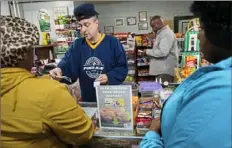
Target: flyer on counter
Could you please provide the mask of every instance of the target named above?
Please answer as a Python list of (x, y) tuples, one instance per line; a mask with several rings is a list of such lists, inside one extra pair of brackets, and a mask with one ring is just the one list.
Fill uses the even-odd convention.
[(133, 120), (132, 99), (132, 90), (131, 86), (127, 85), (122, 85), (118, 86), (114, 85), (116, 86), (100, 86), (96, 87), (97, 102), (98, 104), (99, 117), (100, 129), (117, 130), (133, 130)]

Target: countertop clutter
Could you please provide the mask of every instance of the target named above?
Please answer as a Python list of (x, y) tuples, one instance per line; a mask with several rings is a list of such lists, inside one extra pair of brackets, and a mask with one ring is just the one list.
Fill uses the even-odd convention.
[[(174, 69), (175, 79), (175, 83), (162, 83), (162, 80), (158, 80), (153, 76), (149, 75), (150, 57), (141, 54), (146, 49), (151, 49), (155, 39), (149, 39), (149, 35), (143, 34), (138, 35), (131, 33), (115, 33), (114, 36), (119, 39), (125, 50), (129, 69), (128, 74), (123, 85), (111, 86), (102, 86), (96, 87), (98, 101), (95, 103), (78, 102), (86, 113), (93, 121), (95, 129), (95, 134), (91, 142), (83, 146), (84, 148), (89, 147), (99, 148), (106, 147), (119, 147), (126, 148), (137, 147), (144, 136), (148, 132), (152, 120), (156, 118), (160, 117), (161, 112), (164, 101), (168, 99), (168, 98), (179, 84), (199, 67), (209, 64), (201, 56), (198, 48), (189, 49), (187, 44), (189, 36), (195, 35), (195, 32), (188, 32), (185, 38), (179, 38), (177, 39), (180, 50), (180, 66)], [(56, 58), (51, 64), (51, 60), (38, 60), (38, 64), (40, 67), (40, 75), (47, 74), (50, 69), (55, 68), (61, 57)], [(63, 49), (64, 45), (62, 45), (62, 49), (55, 48), (56, 53), (65, 53), (68, 47)], [(38, 50), (44, 46), (37, 46)], [(46, 46), (46, 48), (53, 48), (53, 46)], [(176, 33), (177, 38), (181, 36)]]
[[(194, 33), (187, 33), (186, 40), (182, 38), (177, 39), (180, 50), (180, 67), (176, 67), (174, 70), (175, 76), (175, 83), (162, 83), (162, 80), (158, 80), (153, 76), (149, 75), (149, 67), (150, 57), (141, 54), (146, 49), (151, 49), (155, 38), (151, 40), (147, 34), (141, 34), (137, 35), (132, 33), (115, 33), (114, 36), (119, 39), (125, 50), (127, 58), (129, 71), (124, 83), (118, 86), (100, 86), (96, 87), (98, 101), (95, 103), (78, 102), (86, 113), (93, 121), (95, 129), (95, 134), (91, 142), (80, 147), (90, 147), (99, 148), (106, 147), (116, 148), (120, 147), (125, 148), (137, 147), (144, 136), (148, 132), (152, 120), (156, 118), (160, 117), (161, 112), (164, 101), (168, 99), (168, 98), (179, 84), (192, 73), (201, 66), (207, 65), (207, 62), (200, 56), (198, 48), (194, 49), (194, 51), (189, 51), (187, 42), (189, 37), (187, 36), (196, 35)], [(64, 46), (62, 42), (58, 50), (58, 46), (55, 47), (56, 59), (51, 63), (48, 62), (52, 60), (38, 60), (41, 75), (47, 74), (50, 69), (55, 68), (61, 57), (56, 58), (59, 54), (56, 53), (65, 53), (69, 45), (66, 44), (67, 48), (63, 49)], [(47, 46), (47, 48), (53, 48), (53, 46)], [(177, 38), (181, 36), (176, 33)], [(35, 48), (44, 48), (39, 46), (38, 46)]]
[[(170, 86), (163, 86), (162, 84), (154, 82), (144, 82), (139, 85), (125, 83), (125, 85), (120, 86), (121, 90), (119, 93), (119, 89), (116, 85), (113, 90), (111, 86), (98, 86), (98, 91), (104, 90), (103, 94), (108, 92), (105, 91), (110, 89), (111, 94), (117, 93), (118, 97), (113, 99), (115, 100), (110, 103), (107, 97), (97, 99), (99, 100), (103, 99), (102, 102), (94, 103), (79, 102), (83, 109), (86, 113), (92, 120), (94, 124), (95, 128), (95, 133), (94, 137), (92, 141), (86, 145), (81, 147), (93, 147), (97, 148), (104, 147), (115, 147), (129, 148), (138, 146), (143, 137), (149, 129), (150, 124), (152, 120), (160, 116), (160, 114), (163, 102), (169, 97), (175, 88), (176, 87)], [(125, 123), (131, 120), (133, 124), (132, 130), (127, 126), (121, 126), (120, 121)], [(131, 92), (120, 92), (125, 88), (129, 86), (131, 86)], [(132, 114), (126, 112), (125, 108), (132, 108)], [(106, 118), (108, 119), (107, 124), (103, 124), (103, 123)], [(102, 111), (107, 110), (107, 111), (103, 115)], [(123, 104), (128, 100), (132, 100), (127, 103)], [(127, 97), (121, 98), (125, 96), (128, 94), (129, 98)], [(117, 105), (113, 104), (116, 100)], [(104, 105), (98, 106), (99, 103)], [(117, 112), (121, 109), (121, 113)], [(139, 98), (139, 91), (141, 95)], [(97, 96), (102, 97), (102, 95)], [(96, 94), (100, 94), (99, 92)], [(108, 128), (105, 127), (108, 126)]]
[[(127, 61), (128, 71), (126, 78), (122, 85), (104, 85), (94, 86), (96, 90), (97, 102), (81, 102), (80, 87), (76, 87), (80, 98), (76, 98), (76, 102), (81, 106), (83, 110), (93, 121), (95, 132), (93, 139), (85, 145), (80, 148), (138, 148), (140, 142), (148, 131), (152, 120), (160, 117), (162, 108), (164, 103), (178, 86), (180, 84), (195, 71), (201, 67), (209, 64), (201, 55), (200, 51), (199, 40), (197, 36), (200, 25), (198, 19), (193, 19), (193, 16), (185, 16), (184, 13), (190, 11), (185, 3), (156, 2), (108, 2), (96, 2), (96, 11), (99, 12), (99, 26), (97, 26), (101, 34), (108, 34), (113, 36), (119, 40), (124, 49)], [(49, 71), (55, 68), (76, 40), (84, 37), (82, 28), (87, 29), (87, 36), (93, 35), (89, 28), (94, 30), (92, 26), (95, 22), (81, 24), (74, 15), (74, 9), (78, 3), (70, 1), (60, 1), (46, 2), (38, 1), (29, 3), (25, 2), (21, 3), (24, 15), (22, 15), (27, 20), (31, 20), (33, 24), (40, 25), (41, 45), (33, 46), (34, 54), (34, 67), (32, 71), (40, 78), (50, 78)], [(166, 55), (163, 57), (147, 56), (145, 51), (156, 49), (158, 38), (158, 34), (161, 29), (157, 31), (152, 24), (152, 19), (156, 14), (161, 14), (164, 22), (163, 26), (168, 25), (171, 30), (173, 30), (176, 41), (178, 45), (178, 53), (176, 53), (179, 58), (178, 65), (174, 70), (174, 83), (170, 83), (164, 82), (156, 76), (149, 74), (150, 69), (153, 62), (152, 58), (160, 58), (165, 61)], [(69, 85), (69, 89), (75, 85), (69, 77), (63, 76), (61, 80), (73, 86)], [(97, 49), (91, 51), (92, 56), (98, 55), (94, 53)], [(169, 6), (173, 7), (170, 11), (165, 12)], [(17, 9), (9, 5), (7, 8)], [(101, 45), (100, 41), (93, 45)], [(161, 64), (154, 68), (165, 66)], [(14, 12), (19, 14), (22, 10)], [(105, 64), (103, 60), (102, 63), (103, 68)], [(183, 17), (178, 15), (183, 13)], [(95, 60), (93, 65), (96, 65)], [(37, 17), (41, 19), (34, 19)], [(157, 12), (158, 10), (163, 12)]]

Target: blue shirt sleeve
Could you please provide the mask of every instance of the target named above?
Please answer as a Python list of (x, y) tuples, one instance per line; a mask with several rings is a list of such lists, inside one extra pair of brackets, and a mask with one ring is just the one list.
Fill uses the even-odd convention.
[(182, 101), (181, 105), (178, 110), (178, 112), (175, 123), (173, 123), (173, 127), (170, 133), (168, 140), (165, 144), (165, 148), (198, 148), (196, 147), (205, 148), (212, 148), (227, 147), (231, 147), (231, 90), (225, 88), (225, 86), (211, 83), (207, 83), (205, 84), (199, 84), (195, 90), (188, 92)]
[[(178, 108), (172, 108), (173, 110), (177, 110), (175, 120), (170, 127), (166, 127), (166, 139), (164, 139), (163, 146), (159, 136), (154, 132), (148, 132), (140, 144), (141, 148), (205, 148), (214, 148), (231, 147), (232, 143), (231, 142), (231, 85), (226, 85), (221, 82), (214, 83), (209, 80), (212, 83), (198, 83), (197, 87), (191, 90), (187, 89), (187, 92), (179, 95), (180, 99)], [(180, 93), (179, 91), (174, 93)], [(165, 114), (161, 115), (165, 117)]]
[(163, 141), (161, 139), (160, 135), (157, 133), (153, 131), (148, 131), (150, 132), (147, 132), (144, 138), (141, 142), (140, 144), (140, 148), (161, 148), (165, 147), (163, 145)]
[(108, 76), (108, 84), (111, 85), (118, 85), (122, 83), (125, 79), (128, 73), (128, 70), (127, 61), (124, 49), (120, 42), (116, 39), (114, 43), (113, 44), (114, 52), (116, 57), (115, 58), (115, 67), (110, 71), (105, 74)]
[(80, 60), (79, 62), (80, 57), (80, 53), (78, 49), (77, 48), (78, 42), (77, 44), (78, 40), (74, 41), (70, 48), (65, 54), (65, 55), (61, 60), (58, 65), (59, 69), (60, 67), (62, 71), (62, 75), (65, 76), (69, 77), (74, 83), (79, 77), (79, 68)]

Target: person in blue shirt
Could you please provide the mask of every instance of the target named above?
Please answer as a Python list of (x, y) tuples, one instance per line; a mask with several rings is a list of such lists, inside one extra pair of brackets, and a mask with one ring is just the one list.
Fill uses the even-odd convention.
[(160, 119), (162, 120), (153, 120), (151, 124), (150, 130), (145, 136), (140, 144), (140, 148), (232, 148), (231, 138), (232, 132), (231, 114), (232, 86), (231, 71), (232, 73), (232, 49), (231, 45), (232, 29), (231, 31), (232, 6), (232, 2), (214, 1), (199, 1), (192, 3), (191, 10), (195, 16), (200, 18), (200, 23), (201, 25), (198, 37), (200, 40), (200, 49), (204, 56), (204, 58), (213, 64), (210, 66), (200, 68), (184, 81), (175, 91), (164, 104)]
[(81, 38), (74, 41), (71, 47), (59, 63), (57, 68), (50, 71), (50, 75), (56, 80), (60, 80), (61, 76), (65, 76), (70, 78), (74, 83), (78, 78), (80, 85), (82, 101), (87, 102), (96, 102), (96, 94), (94, 86), (94, 82), (97, 81), (104, 85), (106, 84), (111, 85), (118, 85), (122, 83), (125, 79), (128, 72), (127, 62), (124, 49), (121, 44), (119, 40), (114, 37), (99, 32), (99, 27), (98, 14), (95, 10), (94, 5), (87, 3), (80, 5), (74, 9), (74, 14), (78, 21), (81, 31), (85, 38)]

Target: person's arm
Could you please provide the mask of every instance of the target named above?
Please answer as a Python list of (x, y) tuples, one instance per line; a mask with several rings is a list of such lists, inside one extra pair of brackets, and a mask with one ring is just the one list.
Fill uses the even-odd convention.
[(163, 141), (162, 141), (160, 136), (157, 132), (153, 131), (148, 131), (150, 132), (147, 132), (145, 136), (141, 142), (140, 144), (140, 148), (164, 148)]
[(150, 49), (146, 50), (146, 54), (149, 56), (151, 56), (157, 58), (161, 58), (166, 57), (169, 53), (174, 43), (175, 39), (173, 35), (168, 33), (164, 35), (163, 35), (160, 40), (160, 41), (155, 48), (154, 46), (153, 49)]
[(74, 82), (78, 79), (79, 75), (79, 63), (78, 59), (81, 59), (79, 58), (80, 56), (80, 51), (77, 49), (76, 48), (79, 41), (77, 40), (75, 41), (74, 41), (70, 48), (65, 54), (65, 55), (61, 60), (57, 66), (58, 67), (61, 69), (63, 77), (64, 76), (68, 76), (66, 77), (72, 78), (70, 79)]
[(123, 47), (119, 41), (120, 40), (116, 40), (116, 45), (114, 42), (114, 47), (112, 48), (116, 48), (114, 50), (116, 58), (112, 60), (115, 60), (115, 67), (110, 71), (106, 73), (106, 74), (108, 78), (108, 84), (111, 85), (117, 85), (122, 83), (125, 79), (128, 73), (127, 58), (126, 60), (125, 52)]
[[(205, 82), (200, 84), (199, 88), (196, 87), (194, 91), (188, 92), (184, 98), (181, 104), (182, 104), (177, 111), (178, 112), (175, 123), (173, 123), (173, 129), (170, 133), (168, 140), (165, 144), (165, 148), (194, 148), (198, 147), (205, 148), (209, 148), (228, 147), (228, 142), (232, 140), (228, 137), (231, 133), (231, 98), (229, 94), (231, 94), (231, 90), (228, 89), (226, 90), (226, 87), (219, 84)], [(224, 89), (225, 91), (221, 91)]]
[(49, 126), (58, 139), (64, 143), (69, 144), (76, 145), (74, 146), (80, 145), (85, 143), (91, 139), (94, 133), (94, 128), (91, 120), (84, 112), (81, 108), (75, 101), (73, 97), (70, 94), (68, 90), (65, 85), (60, 84), (56, 86), (55, 86), (48, 96), (47, 97), (47, 102), (44, 108), (43, 119), (43, 123)]
[[(180, 102), (181, 104), (177, 110), (176, 122), (172, 123), (173, 127), (169, 130), (168, 137), (162, 146), (158, 133), (151, 132), (147, 134), (141, 144), (142, 148), (190, 148), (198, 148), (196, 147), (207, 148), (230, 147), (231, 143), (228, 141), (231, 141), (230, 137), (231, 131), (231, 97), (228, 96), (231, 94), (231, 90), (227, 89), (226, 91), (222, 92), (223, 86), (216, 86), (208, 83), (204, 85), (212, 85), (201, 89), (197, 88), (185, 95), (182, 101)], [(226, 95), (219, 95), (224, 94)], [(165, 114), (162, 115), (165, 116)]]

